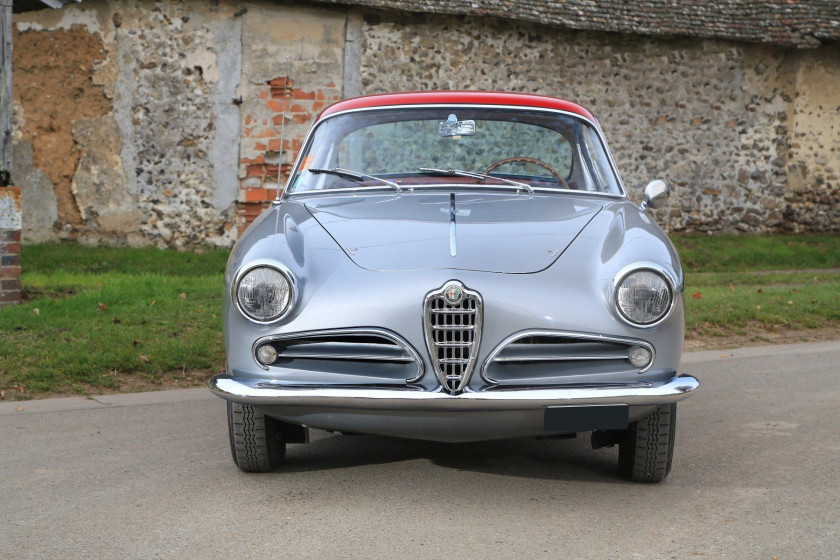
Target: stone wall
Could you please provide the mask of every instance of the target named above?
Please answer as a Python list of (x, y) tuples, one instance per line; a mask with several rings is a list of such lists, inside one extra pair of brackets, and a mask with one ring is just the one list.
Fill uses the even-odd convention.
[(344, 7), (310, 3), (179, 0), (86, 0), (58, 11), (48, 10), (15, 15), (14, 72), (15, 119), (13, 180), (23, 191), (24, 242), (75, 239), (83, 242), (182, 247), (201, 245), (228, 246), (275, 195), (278, 171), (282, 182), (313, 117), (330, 102), (357, 94), (420, 89), (493, 89), (534, 92), (579, 100), (599, 117), (635, 200), (646, 182), (661, 176), (674, 187), (674, 201), (655, 215), (672, 230), (711, 231), (840, 231), (837, 197), (840, 151), (840, 47), (837, 43), (806, 49), (709, 39), (663, 38), (573, 30), (480, 17), (349, 11)]
[(840, 231), (840, 205), (837, 201), (840, 166), (840, 48), (836, 45), (800, 52), (777, 47), (714, 40), (672, 39), (561, 30), (527, 24), (480, 18), (445, 16), (407, 18), (386, 13), (368, 17), (362, 28), (361, 92), (366, 94), (398, 90), (456, 89), (508, 90), (552, 95), (581, 102), (599, 118), (633, 199), (639, 200), (645, 183), (656, 178), (665, 178), (674, 190), (673, 201), (656, 215), (669, 229), (695, 231)]

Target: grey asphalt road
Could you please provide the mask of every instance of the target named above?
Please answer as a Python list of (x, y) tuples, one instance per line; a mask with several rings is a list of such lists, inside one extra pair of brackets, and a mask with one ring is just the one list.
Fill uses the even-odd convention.
[(590, 450), (587, 437), (568, 441), (520, 440), (472, 444), (440, 444), (364, 436), (341, 437), (318, 432), (309, 445), (290, 446), (284, 470), (261, 476), (240, 473), (230, 460), (223, 402), (202, 389), (78, 399), (0, 403), (0, 558), (14, 558), (742, 558), (840, 558), (840, 390), (840, 343), (834, 342), (686, 354), (682, 370), (701, 378), (700, 392), (679, 406), (675, 463), (668, 480), (656, 486), (631, 483), (618, 479), (616, 449)]

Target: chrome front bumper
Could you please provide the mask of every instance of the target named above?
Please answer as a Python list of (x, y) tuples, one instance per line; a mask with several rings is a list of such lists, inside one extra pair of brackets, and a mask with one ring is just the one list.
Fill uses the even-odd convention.
[(363, 388), (287, 387), (256, 379), (236, 379), (227, 374), (221, 374), (210, 379), (207, 386), (218, 396), (227, 400), (259, 407), (308, 407), (320, 409), (333, 409), (458, 412), (507, 411), (538, 409), (551, 406), (622, 404), (631, 405), (660, 405), (676, 402), (686, 398), (700, 385), (697, 379), (687, 375), (677, 376), (664, 383), (640, 383), (617, 386), (577, 388), (501, 389), (476, 392), (466, 392), (456, 395), (441, 391), (427, 391), (406, 387), (382, 388)]
[(288, 387), (258, 379), (234, 378), (226, 373), (212, 378), (207, 385), (215, 394), (229, 401), (252, 405), (284, 421), (335, 431), (354, 432), (439, 441), (460, 442), (544, 435), (570, 431), (546, 432), (545, 414), (549, 407), (594, 407), (608, 405), (627, 405), (630, 421), (643, 417), (655, 406), (677, 402), (689, 396), (700, 385), (696, 378), (684, 375), (659, 383), (643, 382), (618, 386), (515, 389), (496, 389), (452, 395), (441, 390), (427, 391), (411, 387), (376, 388)]

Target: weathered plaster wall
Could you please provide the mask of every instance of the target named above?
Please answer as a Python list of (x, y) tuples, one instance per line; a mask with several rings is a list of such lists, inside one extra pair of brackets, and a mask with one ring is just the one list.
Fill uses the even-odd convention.
[(797, 85), (793, 113), (787, 197), (791, 204), (788, 210), (790, 220), (798, 224), (799, 229), (830, 229), (837, 232), (840, 219), (840, 132), (840, 48), (826, 49), (815, 52), (805, 52), (798, 55)]
[[(839, 99), (832, 85), (840, 78), (840, 48), (834, 46), (798, 53), (775, 47), (711, 40), (664, 39), (557, 30), (539, 26), (478, 18), (443, 16), (406, 19), (380, 15), (368, 17), (362, 29), (361, 86), (363, 93), (425, 89), (492, 89), (542, 93), (579, 101), (595, 112), (601, 122), (633, 198), (640, 199), (642, 188), (651, 178), (665, 178), (674, 188), (674, 200), (656, 215), (671, 229), (701, 231), (840, 230), (840, 208), (835, 201), (838, 191)], [(799, 172), (798, 182), (788, 182), (789, 170)]]
[(63, 222), (77, 225), (81, 224), (83, 210), (74, 202), (73, 179), (87, 146), (75, 140), (73, 128), (76, 123), (90, 131), (87, 125), (110, 112), (110, 105), (101, 85), (95, 85), (91, 79), (92, 68), (106, 57), (102, 39), (99, 35), (89, 33), (83, 25), (76, 24), (69, 28), (58, 28), (50, 33), (41, 33), (31, 30), (20, 32), (20, 25), (13, 36), (14, 52), (14, 99), (19, 105), (17, 124), (21, 134), (31, 148), (31, 155), (34, 166), (44, 171), (53, 185), (59, 215)]
[[(30, 178), (33, 188), (24, 185), (25, 241), (70, 237), (92, 243), (104, 241), (179, 247), (196, 244), (230, 245), (235, 236), (233, 203), (237, 195), (236, 158), (239, 140), (239, 114), (234, 102), (240, 75), (241, 34), (234, 4), (172, 1), (92, 0), (58, 11), (47, 10), (15, 15), (14, 86), (16, 106), (15, 157), (16, 177)], [(46, 174), (54, 189), (57, 211), (43, 210), (41, 172)]]
[[(204, 2), (200, 0), (86, 0), (82, 5), (15, 15), (15, 178), (24, 185), (25, 241), (71, 238), (90, 243), (107, 242), (182, 247), (194, 244), (229, 245), (274, 196), (279, 161), (287, 170), (315, 113), (340, 98), (346, 17), (342, 11), (270, 2)], [(281, 155), (280, 130), (283, 110), (288, 111)]]

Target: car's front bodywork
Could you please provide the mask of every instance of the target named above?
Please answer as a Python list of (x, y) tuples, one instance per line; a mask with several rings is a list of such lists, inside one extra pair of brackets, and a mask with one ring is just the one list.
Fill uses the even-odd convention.
[[(658, 407), (683, 399), (699, 385), (694, 378), (677, 374), (683, 339), (682, 270), (672, 244), (647, 214), (627, 200), (616, 172), (612, 191), (575, 190), (585, 179), (576, 179), (575, 154), (555, 189), (538, 187), (552, 176), (531, 177), (534, 188), (517, 188), (510, 174), (500, 181), (473, 180), (468, 177), (412, 175), (396, 181), (402, 188), (381, 184), (382, 177), (326, 186), (318, 168), (307, 177), (322, 188), (295, 189), (317, 150), (311, 146), (317, 123), (284, 196), (254, 223), (232, 251), (226, 274), (227, 293), (224, 316), (227, 371), (211, 380), (211, 389), (229, 401), (250, 405), (283, 422), (343, 432), (358, 432), (443, 441), (468, 441), (598, 430), (621, 430)], [(238, 282), (247, 271), (259, 266), (276, 267), (288, 280), (288, 308), (279, 318), (262, 322), (246, 315), (237, 303)], [(666, 286), (670, 299), (661, 315), (644, 325), (630, 321), (616, 300), (620, 281), (637, 271), (649, 271)], [(490, 111), (500, 100), (485, 98), (479, 103), (441, 103), (444, 112)], [(318, 123), (356, 111), (375, 110), (376, 104), (333, 111)], [(582, 112), (571, 117), (587, 124), (603, 143), (597, 123)], [(568, 111), (543, 107), (538, 110), (567, 115)], [(439, 136), (445, 136), (445, 119), (441, 119)], [(427, 111), (428, 97), (416, 104)], [(404, 103), (398, 110), (411, 111), (413, 105)]]

